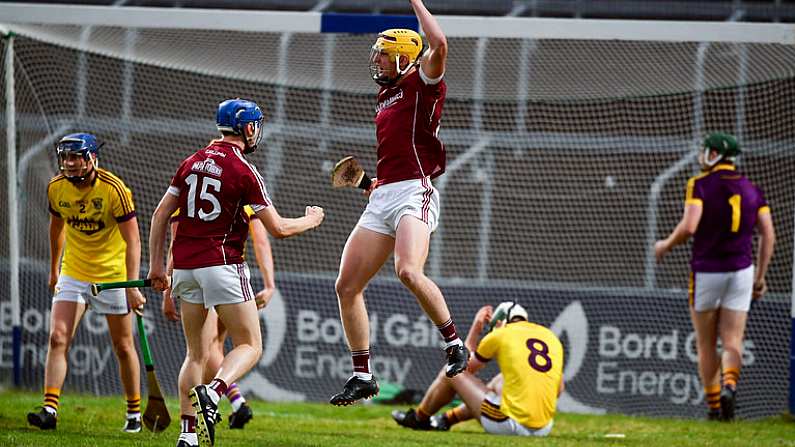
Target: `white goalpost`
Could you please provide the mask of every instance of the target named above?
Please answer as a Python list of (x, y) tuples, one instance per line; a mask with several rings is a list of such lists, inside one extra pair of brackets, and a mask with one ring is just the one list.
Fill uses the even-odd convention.
[[(480, 305), (515, 299), (561, 336), (567, 351), (566, 386), (560, 410), (701, 417), (704, 408), (687, 305), (688, 249), (677, 249), (662, 267), (655, 264), (652, 243), (675, 225), (681, 215), (685, 182), (696, 170), (694, 155), (705, 133), (719, 130), (737, 135), (744, 152), (738, 168), (761, 186), (772, 209), (779, 242), (769, 272), (770, 295), (755, 305), (750, 315), (738, 408), (740, 417), (758, 417), (781, 413), (787, 406), (793, 365), (787, 361), (795, 318), (795, 205), (791, 177), (795, 164), (795, 28), (790, 24), (545, 19), (502, 17), (438, 16), (451, 47), (445, 78), (449, 87), (440, 133), (448, 154), (447, 172), (435, 182), (443, 197), (440, 227), (432, 238), (427, 271), (439, 283), (463, 331)], [(355, 154), (371, 172), (375, 166), (373, 115), (376, 87), (367, 74), (367, 56), (377, 31), (389, 24), (417, 28), (416, 18), (403, 16), (50, 5), (4, 3), (0, 5), (0, 29), (3, 33), (4, 142), (8, 192), (0, 212), (10, 231), (0, 244), (0, 257), (8, 260), (8, 274), (0, 276), (0, 350), (15, 350), (16, 384), (29, 389), (41, 386), (49, 306), (46, 184), (57, 170), (51, 144), (65, 132), (90, 131), (106, 142), (99, 162), (120, 175), (133, 191), (142, 233), (178, 162), (214, 136), (214, 108), (220, 100), (238, 96), (256, 100), (265, 110), (264, 149), (252, 155), (280, 209), (289, 214), (311, 199), (327, 209), (327, 222), (309, 238), (273, 243), (279, 293), (261, 316), (266, 346), (262, 361), (240, 388), (261, 398), (325, 400), (330, 384), (347, 377), (349, 361), (339, 320), (333, 286), (342, 245), (366, 203), (361, 196), (333, 190), (325, 183), (335, 159)], [(411, 388), (427, 387), (441, 361), (435, 330), (394, 276), (388, 262), (366, 293), (373, 324), (373, 365), (380, 380)], [(89, 315), (76, 339), (68, 382), (72, 389), (101, 393), (119, 393), (102, 321)], [(174, 394), (183, 352), (180, 329), (162, 317), (154, 304), (145, 316), (164, 391)], [(4, 378), (12, 369), (0, 366)]]

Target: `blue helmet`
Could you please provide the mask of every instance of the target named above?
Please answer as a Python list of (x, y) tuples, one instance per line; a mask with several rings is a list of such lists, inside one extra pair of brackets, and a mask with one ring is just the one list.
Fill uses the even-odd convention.
[(74, 133), (64, 136), (56, 145), (56, 152), (59, 164), (59, 168), (64, 174), (68, 180), (74, 183), (78, 183), (84, 181), (91, 171), (87, 165), (81, 174), (69, 176), (65, 172), (64, 161), (69, 154), (78, 154), (92, 166), (96, 169), (98, 155), (102, 144), (98, 144), (97, 138), (93, 135), (88, 133)]
[[(236, 135), (243, 136), (246, 146), (245, 154), (255, 149), (261, 138), (261, 129), (264, 119), (262, 112), (255, 102), (236, 98), (238, 99), (229, 99), (220, 103), (217, 110), (216, 121), (217, 128), (223, 133), (230, 133)], [(245, 136), (243, 130), (245, 126), (250, 123), (254, 123), (254, 134), (250, 137)]]

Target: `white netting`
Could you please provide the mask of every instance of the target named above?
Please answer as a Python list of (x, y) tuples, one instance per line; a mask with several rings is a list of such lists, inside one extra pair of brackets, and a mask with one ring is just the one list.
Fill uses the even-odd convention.
[[(699, 416), (704, 412), (686, 303), (688, 249), (680, 248), (657, 269), (649, 260), (650, 242), (672, 230), (681, 214), (685, 180), (696, 171), (691, 158), (706, 131), (721, 130), (736, 134), (745, 150), (740, 169), (764, 189), (772, 208), (779, 241), (769, 274), (770, 296), (752, 310), (738, 408), (743, 417), (780, 413), (786, 401), (794, 203), (792, 173), (795, 168), (795, 48), (781, 45), (451, 38), (446, 79), (450, 88), (439, 134), (448, 147), (448, 173), (435, 182), (442, 195), (442, 219), (426, 268), (441, 284), (461, 331), (466, 331), (477, 307), (510, 299), (521, 301), (537, 320), (562, 332), (567, 351), (567, 393), (561, 401), (562, 410)], [(76, 130), (95, 132), (106, 144), (99, 160), (132, 187), (145, 242), (151, 214), (180, 160), (214, 137), (214, 111), (219, 100), (240, 96), (258, 101), (267, 117), (264, 149), (253, 156), (282, 215), (300, 215), (308, 202), (326, 207), (324, 226), (304, 237), (273, 242), (279, 295), (262, 315), (266, 344), (264, 360), (241, 386), (263, 398), (324, 400), (341, 385), (351, 369), (338, 318), (333, 283), (341, 250), (366, 201), (359, 193), (330, 189), (327, 172), (337, 159), (354, 153), (371, 172), (375, 165), (373, 115), (376, 87), (367, 75), (366, 61), (373, 35), (284, 34), (194, 30), (15, 26), (16, 104), (22, 197), (19, 202), (21, 229), (25, 386), (38, 389), (42, 382), (49, 304), (46, 282), (48, 256), (46, 186), (56, 167), (52, 139)], [(379, 378), (414, 388), (425, 388), (442, 362), (435, 330), (394, 276), (390, 261), (367, 292), (374, 325), (373, 361)], [(115, 363), (100, 320), (93, 315), (79, 331), (66, 391), (120, 392)], [(159, 300), (152, 296), (148, 319), (156, 364), (165, 391), (174, 393), (183, 352), (180, 328), (159, 316)], [(10, 358), (7, 331), (8, 289), (3, 286), (3, 359)], [(9, 245), (4, 237), (0, 255), (7, 259)], [(7, 222), (5, 195), (0, 215)]]

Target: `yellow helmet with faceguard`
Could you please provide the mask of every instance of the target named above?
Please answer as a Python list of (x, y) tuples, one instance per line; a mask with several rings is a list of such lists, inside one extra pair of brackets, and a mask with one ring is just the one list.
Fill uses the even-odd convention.
[[(408, 72), (410, 68), (417, 64), (423, 49), (423, 44), (421, 36), (415, 31), (408, 29), (389, 29), (380, 33), (375, 43), (372, 48), (370, 58), (370, 70), (373, 80), (380, 85), (391, 85)], [(395, 60), (396, 66), (397, 76), (391, 77), (389, 73), (386, 73), (378, 63), (378, 59), (381, 54), (386, 54), (390, 60)], [(400, 56), (406, 56), (409, 62), (401, 69)]]

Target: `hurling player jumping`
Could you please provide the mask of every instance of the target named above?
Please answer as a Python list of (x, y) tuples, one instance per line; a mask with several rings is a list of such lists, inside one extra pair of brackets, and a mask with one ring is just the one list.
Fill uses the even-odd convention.
[(439, 193), (430, 181), (445, 171), (445, 148), (437, 136), (447, 88), (443, 79), (447, 54), (447, 40), (438, 23), (420, 0), (411, 0), (411, 5), (428, 40), (428, 48), (423, 52), (422, 39), (418, 33), (407, 29), (389, 29), (379, 34), (371, 52), (370, 69), (374, 81), (380, 86), (375, 113), (377, 144), (377, 176), (370, 187), (369, 203), (345, 245), (335, 286), (342, 320), (352, 358), (353, 372), (341, 392), (331, 397), (330, 404), (341, 406), (376, 395), (379, 388), (370, 368), (369, 321), (363, 294), (365, 287), (394, 251), (396, 274), (404, 285), (414, 294), (422, 308), (441, 332), (447, 357), (446, 374), (451, 377), (466, 369), (468, 353), (457, 333), (445, 300), (438, 286), (425, 275), (424, 268), (429, 248), (430, 235), (437, 227), (439, 216)]

